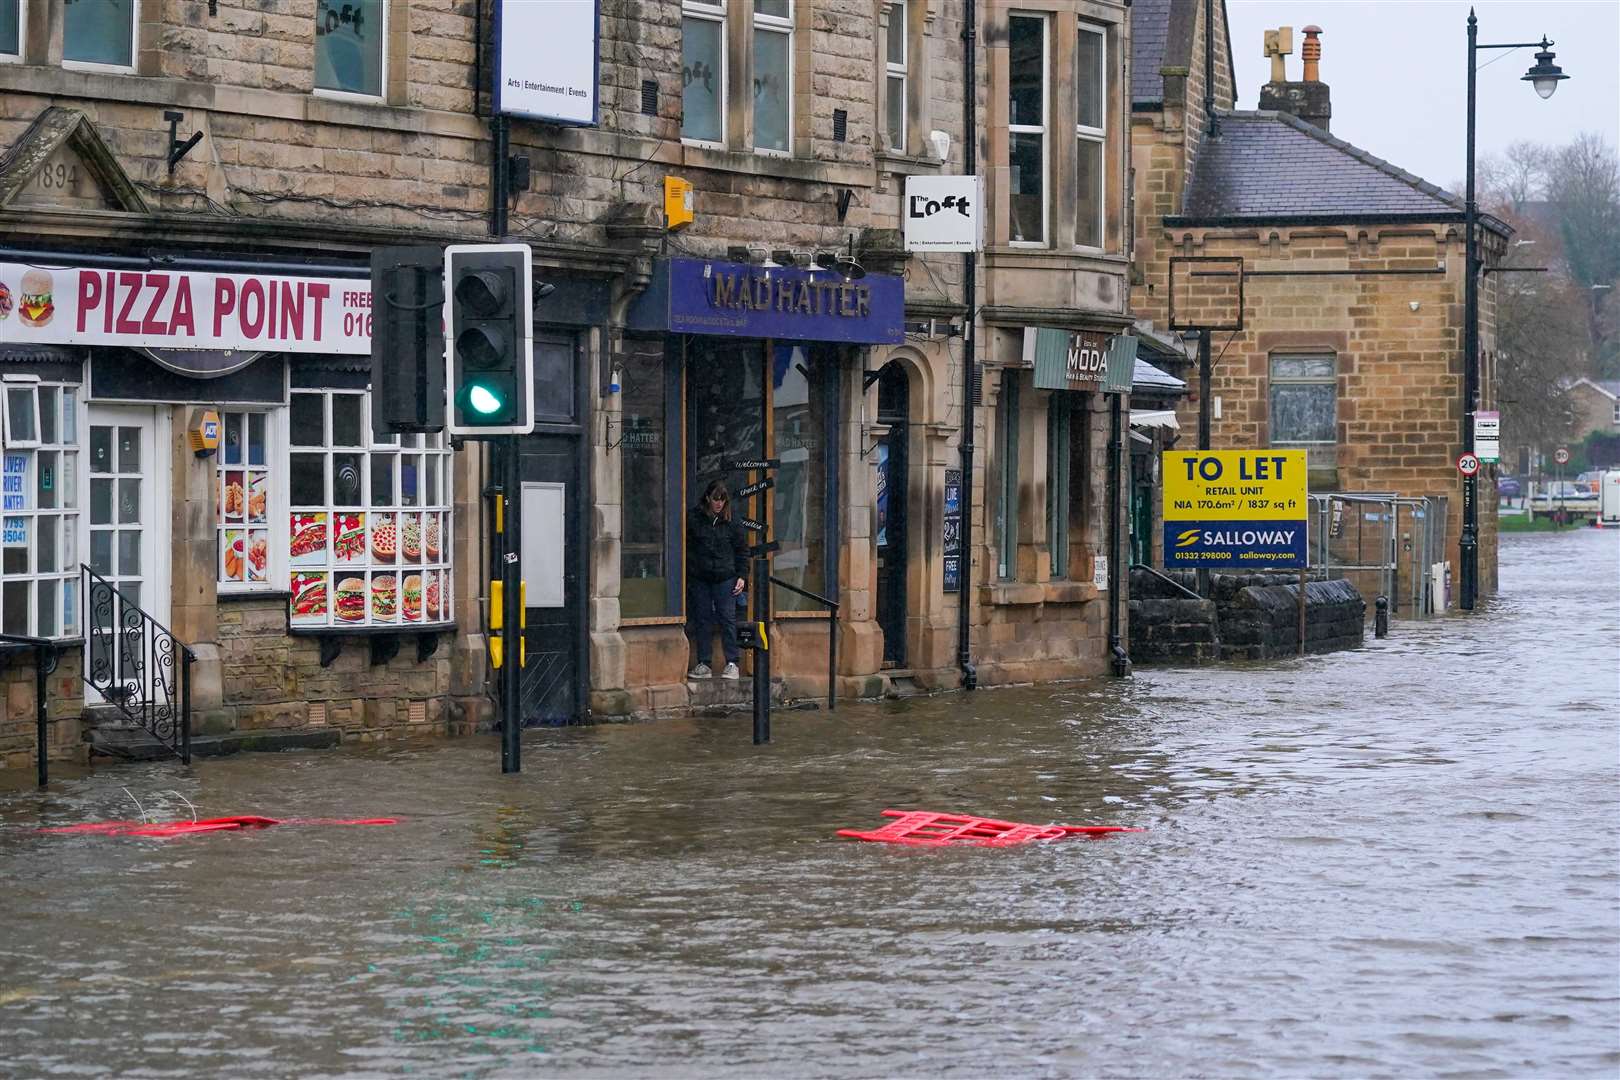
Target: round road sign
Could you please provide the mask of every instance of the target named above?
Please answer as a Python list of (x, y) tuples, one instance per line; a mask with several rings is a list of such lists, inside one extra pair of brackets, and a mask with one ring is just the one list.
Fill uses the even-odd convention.
[(1569, 463), (1570, 457), (1570, 453), (1567, 448), (1561, 447), (1555, 451), (1554, 457), (1556, 462), (1561, 465)]
[(1473, 477), (1478, 473), (1480, 466), (1480, 460), (1476, 455), (1464, 452), (1457, 460), (1457, 466), (1463, 477)]

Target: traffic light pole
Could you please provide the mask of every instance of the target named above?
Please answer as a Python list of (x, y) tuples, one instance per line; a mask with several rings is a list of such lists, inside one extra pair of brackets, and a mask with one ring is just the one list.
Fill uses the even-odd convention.
[(503, 478), (501, 489), (503, 531), (501, 577), (503, 585), (501, 694), (502, 774), (521, 772), (521, 680), (524, 636), (521, 579), (521, 468), (518, 436), (509, 436), (502, 440)]

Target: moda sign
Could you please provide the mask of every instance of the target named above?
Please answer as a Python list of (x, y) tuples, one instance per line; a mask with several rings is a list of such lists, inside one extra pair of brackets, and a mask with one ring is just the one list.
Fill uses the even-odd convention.
[(106, 345), (155, 348), (370, 354), (372, 312), (369, 282), (362, 279), (314, 278), (162, 270), (136, 271), (0, 263), (0, 343)]

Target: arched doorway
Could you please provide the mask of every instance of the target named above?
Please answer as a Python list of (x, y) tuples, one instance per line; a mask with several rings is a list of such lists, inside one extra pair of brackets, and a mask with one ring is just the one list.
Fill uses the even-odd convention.
[(891, 361), (879, 372), (878, 421), (889, 429), (876, 448), (878, 522), (876, 539), (878, 620), (884, 636), (883, 666), (904, 667), (907, 662), (906, 632), (907, 622), (907, 555), (909, 530), (907, 522), (909, 449), (909, 381), (902, 363)]

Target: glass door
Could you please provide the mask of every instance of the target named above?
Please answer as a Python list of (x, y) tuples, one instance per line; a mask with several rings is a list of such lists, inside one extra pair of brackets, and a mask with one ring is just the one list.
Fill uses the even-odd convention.
[(153, 635), (146, 616), (162, 621), (167, 619), (166, 595), (161, 586), (166, 571), (165, 522), (160, 514), (154, 412), (150, 409), (91, 408), (89, 418), (87, 468), (89, 512), (86, 516), (88, 564), (93, 575), (87, 588), (86, 661), (90, 681), (107, 698), (120, 697), (126, 702), (144, 699), (150, 690), (153, 665), (166, 662), (153, 656)]

